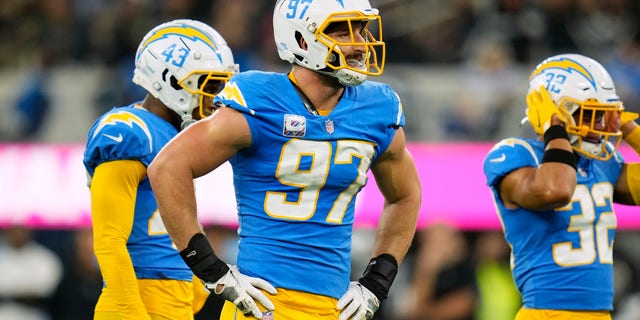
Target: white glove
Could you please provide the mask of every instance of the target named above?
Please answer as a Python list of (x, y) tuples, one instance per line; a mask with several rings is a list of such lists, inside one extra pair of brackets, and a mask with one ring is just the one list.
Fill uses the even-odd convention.
[(379, 299), (368, 289), (356, 281), (352, 281), (347, 291), (339, 300), (336, 307), (341, 311), (339, 316), (339, 320), (346, 320), (350, 319), (359, 320), (368, 320), (372, 319), (380, 304)]
[(276, 294), (277, 292), (273, 286), (263, 279), (251, 277), (241, 274), (236, 265), (229, 265), (229, 270), (225, 275), (215, 282), (205, 282), (205, 287), (215, 294), (220, 296), (226, 300), (233, 302), (245, 316), (252, 316), (259, 319), (262, 319), (262, 313), (259, 309), (256, 303), (257, 302), (270, 311), (275, 309), (273, 304), (260, 289), (264, 290), (271, 294)]

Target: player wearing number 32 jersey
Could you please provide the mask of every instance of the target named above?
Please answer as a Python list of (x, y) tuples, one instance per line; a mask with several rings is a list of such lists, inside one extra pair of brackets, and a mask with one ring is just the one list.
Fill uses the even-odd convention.
[[(505, 228), (505, 237), (511, 245), (516, 258), (513, 270), (513, 278), (523, 294), (524, 304), (545, 309), (578, 309), (588, 306), (606, 311), (611, 308), (613, 296), (612, 247), (616, 224), (611, 198), (612, 188), (620, 174), (622, 161), (621, 155), (617, 152), (607, 162), (581, 158), (578, 163), (577, 185), (571, 202), (565, 206), (536, 214), (532, 214), (528, 209), (522, 207), (513, 209), (507, 208), (503, 203), (497, 202), (501, 220)], [(489, 183), (493, 185), (510, 172), (521, 167), (538, 167), (544, 154), (544, 142), (533, 139), (513, 139), (504, 139), (488, 156), (488, 161), (495, 160), (490, 166), (487, 176)], [(565, 296), (554, 293), (559, 288), (573, 293)]]
[(634, 121), (637, 115), (625, 111), (609, 75), (599, 63), (592, 59), (578, 54), (565, 54), (550, 57), (539, 64), (530, 76), (526, 118), (538, 135), (538, 139), (510, 138), (498, 142), (484, 159), (484, 172), (501, 220), (505, 237), (512, 249), (512, 271), (515, 282), (522, 296), (522, 307), (515, 320), (571, 319), (611, 320), (614, 294), (613, 267), (613, 244), (617, 224), (613, 202), (631, 205), (640, 205), (640, 163), (626, 163), (617, 148), (622, 138), (640, 154), (640, 129)]

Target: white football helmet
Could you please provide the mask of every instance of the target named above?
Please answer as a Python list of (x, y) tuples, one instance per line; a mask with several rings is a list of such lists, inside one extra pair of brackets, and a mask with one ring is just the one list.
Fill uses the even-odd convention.
[[(610, 159), (622, 138), (620, 128), (619, 117), (624, 108), (620, 99), (616, 92), (614, 84), (610, 76), (603, 66), (595, 60), (579, 54), (561, 54), (546, 59), (537, 66), (530, 76), (528, 92), (539, 90), (541, 86), (545, 86), (551, 98), (567, 121), (566, 129), (570, 137), (570, 141), (575, 151), (587, 157), (603, 160)], [(607, 142), (611, 142), (611, 147), (607, 148)]]
[[(377, 9), (372, 8), (368, 0), (308, 0), (302, 1), (278, 0), (275, 7), (273, 20), (275, 42), (280, 58), (290, 63), (294, 63), (315, 71), (337, 78), (342, 85), (349, 86), (358, 85), (365, 81), (368, 75), (376, 76), (383, 73), (385, 58), (385, 45), (382, 39), (382, 29), (381, 20)], [(327, 27), (333, 23), (347, 23), (350, 30), (350, 41), (338, 42), (327, 35)], [(343, 53), (343, 49), (350, 46), (364, 48), (364, 61), (349, 61)], [(300, 44), (301, 39), (305, 40), (307, 47), (303, 48)], [(375, 29), (373, 34), (369, 29)], [(365, 28), (360, 32), (361, 26)]]
[(201, 117), (206, 116), (203, 107), (203, 101), (205, 97), (212, 98), (217, 94), (216, 89), (221, 90), (232, 74), (238, 72), (239, 68), (234, 62), (232, 52), (223, 38), (217, 31), (204, 23), (198, 21), (186, 19), (180, 19), (164, 23), (154, 28), (145, 35), (136, 52), (133, 82), (144, 88), (151, 94), (181, 116), (183, 129), (195, 121), (192, 116), (194, 109), (199, 108)]

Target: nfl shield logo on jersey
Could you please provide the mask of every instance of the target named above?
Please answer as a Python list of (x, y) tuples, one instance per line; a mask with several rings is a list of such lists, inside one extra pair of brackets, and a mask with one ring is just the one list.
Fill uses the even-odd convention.
[(327, 133), (332, 134), (333, 134), (335, 129), (333, 121), (328, 119), (328, 120), (325, 121), (325, 128)]
[(305, 136), (306, 132), (306, 119), (304, 116), (291, 114), (286, 114), (284, 118), (283, 131), (283, 135), (289, 137), (301, 137)]

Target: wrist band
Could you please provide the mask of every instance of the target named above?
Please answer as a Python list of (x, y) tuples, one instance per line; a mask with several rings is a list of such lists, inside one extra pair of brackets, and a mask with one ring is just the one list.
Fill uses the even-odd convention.
[(544, 133), (544, 139), (545, 147), (551, 140), (558, 139), (565, 139), (569, 142), (569, 136), (564, 126), (560, 125), (554, 125), (549, 127)]
[(566, 164), (570, 166), (575, 170), (577, 169), (577, 160), (575, 154), (571, 152), (561, 149), (557, 149), (549, 149), (545, 151), (541, 163), (557, 162)]
[(360, 283), (374, 294), (381, 301), (386, 298), (389, 290), (394, 280), (397, 273), (398, 265), (396, 259), (389, 254), (382, 254), (372, 259), (371, 259), (363, 275), (359, 280)]
[(187, 247), (179, 253), (183, 259), (197, 277), (208, 282), (216, 282), (229, 271), (228, 265), (221, 260), (215, 255), (209, 242), (205, 235), (201, 233), (196, 233), (190, 240)]

